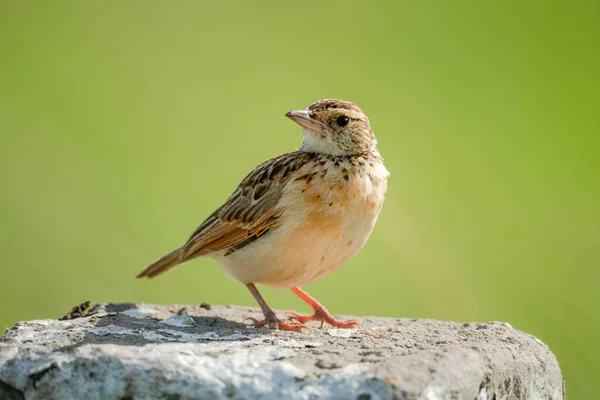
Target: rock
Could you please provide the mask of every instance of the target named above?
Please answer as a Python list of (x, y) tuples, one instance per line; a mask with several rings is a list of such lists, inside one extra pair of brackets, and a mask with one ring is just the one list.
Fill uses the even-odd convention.
[(310, 333), (295, 333), (252, 328), (244, 320), (248, 317), (261, 318), (260, 309), (228, 306), (168, 306), (132, 304), (103, 304), (93, 308), (93, 316), (78, 311), (62, 320), (41, 320), (20, 322), (0, 339), (0, 399), (331, 399), (375, 400), (380, 399), (491, 399), (564, 399), (563, 386), (559, 365), (548, 347), (539, 340), (504, 323), (459, 323), (428, 320), (363, 317), (350, 317), (360, 321), (360, 328), (351, 330), (320, 329), (316, 323)]

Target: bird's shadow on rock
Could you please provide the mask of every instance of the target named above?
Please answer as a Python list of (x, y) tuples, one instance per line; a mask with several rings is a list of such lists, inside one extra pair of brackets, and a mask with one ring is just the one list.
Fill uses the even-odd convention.
[[(100, 309), (91, 308), (89, 315), (91, 326), (84, 328), (82, 337), (73, 344), (63, 347), (58, 351), (68, 351), (87, 344), (112, 344), (126, 346), (143, 346), (148, 344), (169, 343), (196, 343), (209, 345), (214, 341), (245, 341), (255, 337), (268, 334), (270, 330), (253, 328), (250, 323), (246, 324), (229, 319), (221, 315), (223, 310), (215, 310), (202, 304), (191, 306), (164, 306), (157, 310), (150, 310), (139, 304), (123, 303), (105, 305)], [(164, 323), (168, 318), (176, 316), (192, 321), (194, 326), (176, 326)]]

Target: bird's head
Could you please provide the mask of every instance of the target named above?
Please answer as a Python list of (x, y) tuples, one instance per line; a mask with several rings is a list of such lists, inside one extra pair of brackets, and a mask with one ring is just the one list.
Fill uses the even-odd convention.
[(377, 143), (366, 114), (354, 103), (337, 99), (324, 99), (311, 104), (306, 110), (297, 110), (288, 112), (286, 116), (301, 126), (304, 137), (304, 141), (301, 150), (313, 153), (325, 154), (337, 156), (358, 154), (370, 151), (375, 147)]

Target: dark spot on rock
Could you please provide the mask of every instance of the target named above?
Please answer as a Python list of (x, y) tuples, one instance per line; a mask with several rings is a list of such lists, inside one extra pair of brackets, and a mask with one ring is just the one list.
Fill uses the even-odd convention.
[(509, 377), (502, 383), (501, 387), (504, 391), (503, 394), (507, 395), (510, 393), (511, 383), (511, 378)]
[(8, 400), (24, 400), (25, 398), (24, 393), (20, 390), (13, 386), (0, 380), (0, 394), (4, 396), (3, 399), (5, 398)]
[(48, 374), (59, 369), (58, 365), (56, 363), (52, 363), (47, 367), (38, 372), (30, 374), (29, 373), (29, 378), (31, 381), (34, 387), (38, 388), (37, 387), (38, 382), (41, 380)]
[(522, 398), (523, 398), (521, 394), (522, 384), (521, 380), (519, 377), (515, 377), (514, 379), (513, 390), (513, 394), (517, 399)]
[(330, 202), (329, 204), (330, 208), (333, 204), (333, 202)]
[(384, 356), (382, 351), (372, 350), (369, 350), (365, 351), (359, 352), (359, 355), (364, 356), (369, 356), (382, 357)]
[(356, 399), (357, 400), (371, 400), (372, 398), (373, 397), (369, 394), (365, 393), (361, 394), (359, 394)]
[(326, 361), (325, 361), (321, 359), (315, 363), (315, 365), (317, 368), (326, 369), (334, 369), (339, 368), (342, 366), (334, 362)]
[(234, 385), (230, 383), (227, 383), (225, 386), (224, 390), (223, 388), (223, 393), (226, 397), (231, 398), (235, 396), (236, 394), (236, 389)]
[(88, 315), (87, 311), (88, 311), (90, 305), (90, 301), (86, 301), (72, 308), (70, 312), (58, 319), (61, 320), (69, 320), (86, 316)]
[(352, 239), (347, 242), (347, 246), (351, 246), (353, 244), (353, 240)]

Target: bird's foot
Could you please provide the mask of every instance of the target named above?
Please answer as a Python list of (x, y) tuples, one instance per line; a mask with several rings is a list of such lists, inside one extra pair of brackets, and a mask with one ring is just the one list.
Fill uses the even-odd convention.
[(311, 315), (300, 315), (294, 312), (285, 312), (286, 315), (290, 316), (297, 321), (301, 323), (305, 323), (309, 321), (321, 321), (321, 328), (323, 328), (324, 324), (327, 323), (335, 327), (347, 329), (359, 327), (358, 321), (354, 320), (345, 320), (341, 321), (336, 319), (331, 315), (327, 309), (323, 307), (315, 309), (315, 314)]
[(283, 321), (274, 316), (269, 317), (260, 321), (250, 317), (246, 319), (252, 321), (255, 328), (260, 328), (267, 327), (270, 329), (275, 329), (289, 331), (299, 332), (310, 331), (310, 328), (300, 322), (288, 321)]

